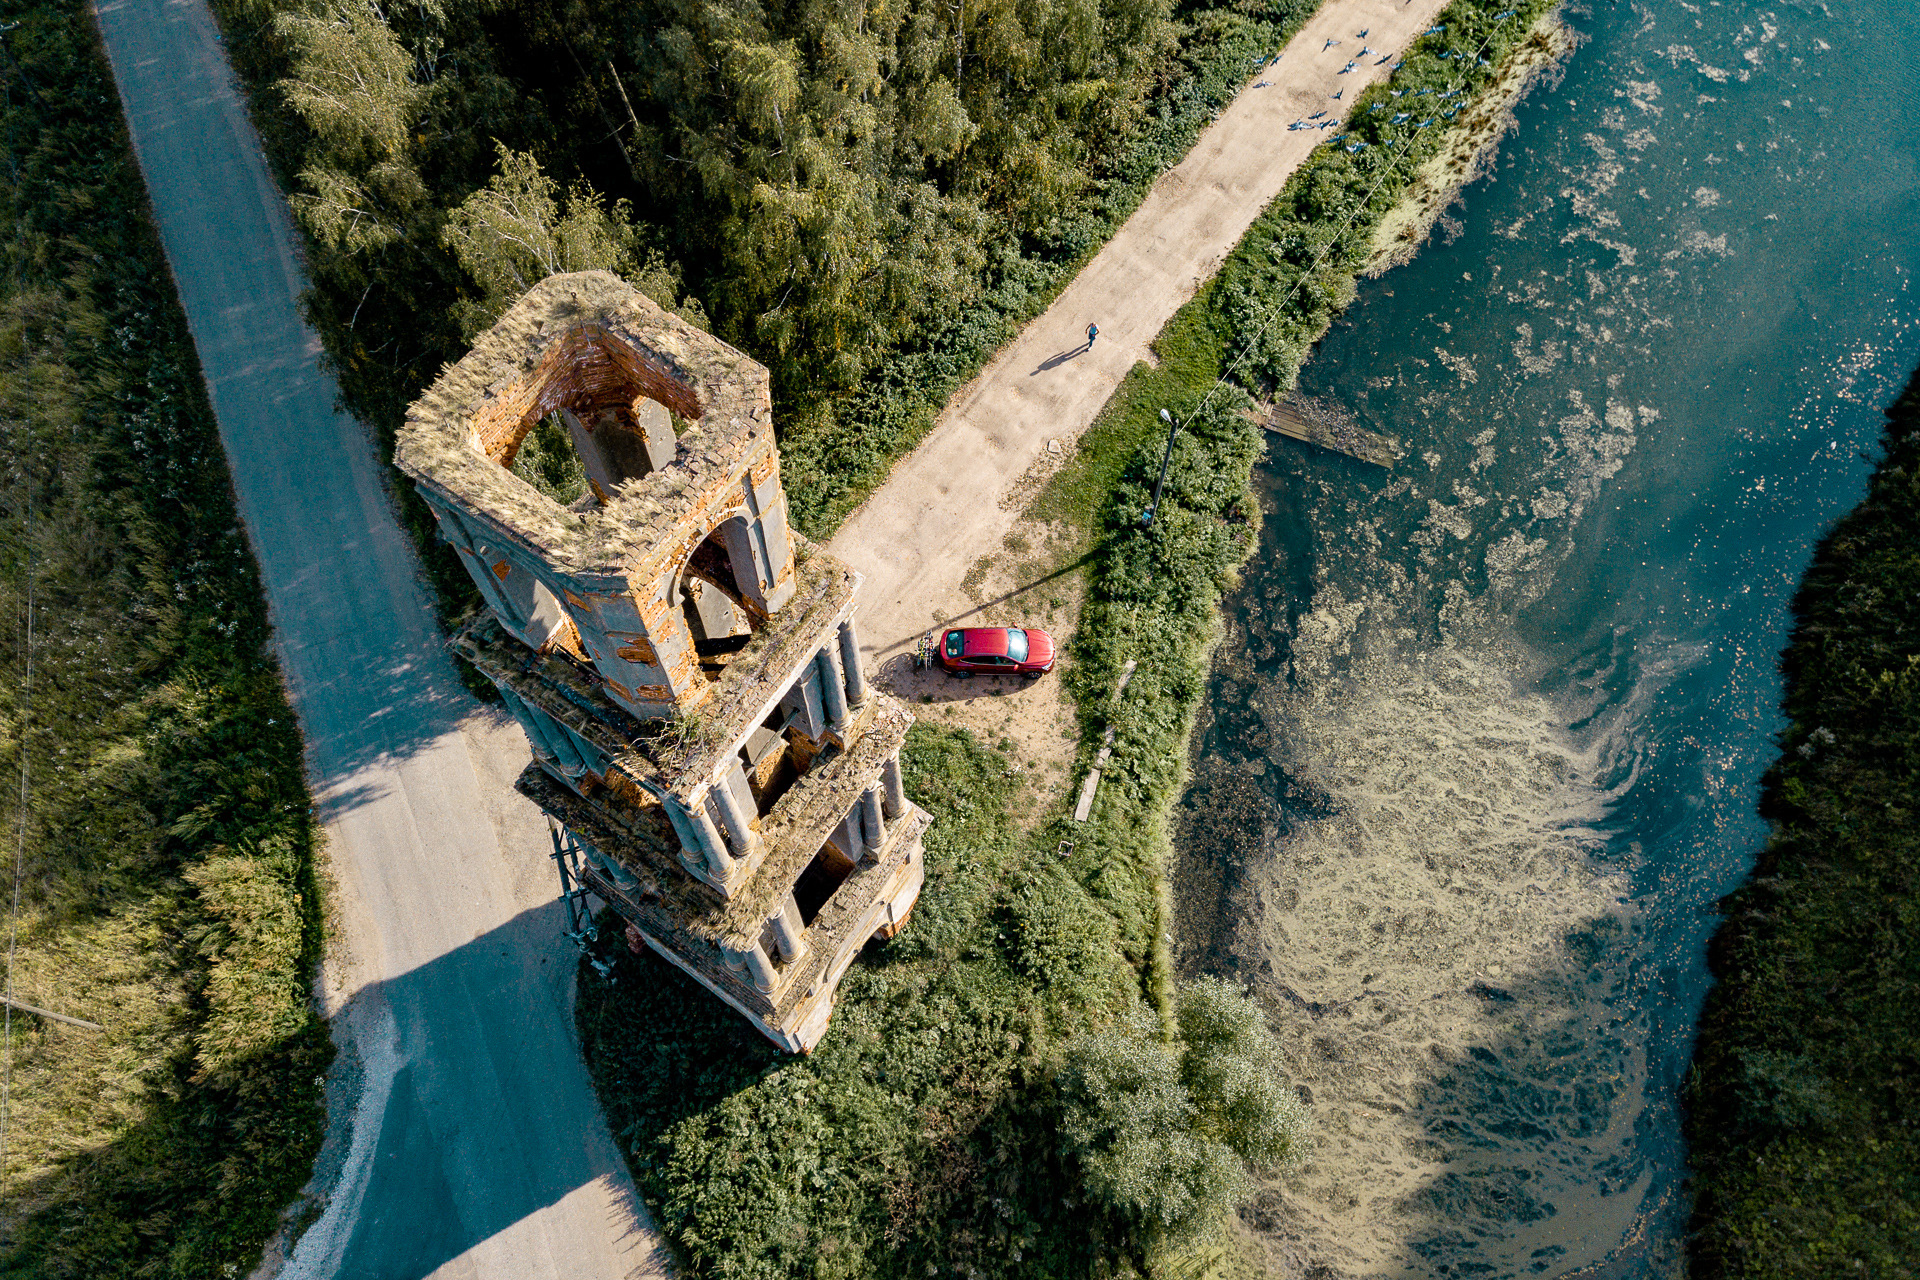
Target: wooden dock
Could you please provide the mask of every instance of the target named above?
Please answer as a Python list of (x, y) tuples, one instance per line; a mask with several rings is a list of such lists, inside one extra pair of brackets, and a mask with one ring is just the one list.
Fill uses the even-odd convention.
[(1258, 403), (1246, 416), (1267, 431), (1348, 455), (1377, 466), (1390, 469), (1402, 454), (1399, 443), (1391, 438), (1359, 427), (1344, 415), (1306, 398), (1290, 394), (1274, 404)]

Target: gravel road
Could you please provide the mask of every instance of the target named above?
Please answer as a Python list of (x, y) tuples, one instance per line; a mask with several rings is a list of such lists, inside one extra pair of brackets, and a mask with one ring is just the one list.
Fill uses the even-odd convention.
[[(1388, 77), (1392, 64), (1377, 62), (1385, 51), (1399, 52), (1430, 26), (1446, 0), (1329, 0), (1285, 47), (1278, 62), (1259, 69), (1180, 163), (1160, 179), (1140, 207), (1058, 298), (949, 403), (932, 433), (835, 535), (827, 548), (863, 573), (860, 636), (874, 666), (907, 649), (930, 627), (975, 610), (961, 583), (974, 561), (997, 550), (1022, 517), (1019, 481), (1040, 465), (1050, 438), (1071, 447), (1174, 314), (1195, 294), (1328, 131), (1287, 129), (1289, 124), (1321, 110), (1337, 119), (1365, 86)], [(1098, 323), (1099, 338), (1086, 349), (1087, 324)]]
[(572, 950), (563, 937), (542, 819), (507, 786), (528, 755), (519, 731), (466, 696), (445, 653), (408, 543), (382, 490), (386, 473), (363, 426), (334, 410), (337, 390), (295, 305), (303, 280), (285, 203), (270, 179), (203, 0), (110, 0), (96, 9), (157, 221), (195, 340), (276, 629), (276, 648), (307, 740), (310, 781), (324, 818), (341, 940), (323, 976), (336, 1039), (358, 1059), (329, 1100), (335, 1121), (322, 1161), (332, 1193), (323, 1217), (305, 1234), (282, 1276), (415, 1280), (419, 1277), (618, 1278), (666, 1274), (664, 1256), (599, 1113), (571, 1030)]

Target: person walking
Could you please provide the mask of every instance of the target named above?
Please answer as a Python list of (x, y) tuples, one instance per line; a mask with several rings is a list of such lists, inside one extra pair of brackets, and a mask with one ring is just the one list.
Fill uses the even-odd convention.
[(1098, 335), (1099, 331), (1098, 327), (1096, 323), (1090, 323), (1087, 329), (1087, 349), (1091, 349)]

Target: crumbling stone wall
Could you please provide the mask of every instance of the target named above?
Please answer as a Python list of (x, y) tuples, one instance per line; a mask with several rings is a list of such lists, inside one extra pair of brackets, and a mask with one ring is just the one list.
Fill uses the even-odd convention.
[[(493, 682), (526, 734), (535, 758), (516, 785), (569, 832), (570, 875), (620, 911), (637, 935), (790, 1050), (808, 1051), (826, 1030), (836, 984), (867, 939), (899, 930), (924, 880), (922, 837), (930, 819), (905, 796), (898, 757), (912, 714), (866, 681), (855, 631), (857, 574), (789, 533), (764, 367), (670, 315), (607, 272), (553, 276), (530, 291), (411, 407), (397, 453), (478, 585), (488, 607), (454, 638), (454, 647)], [(553, 414), (587, 474), (588, 493), (565, 507), (510, 470), (529, 432)]]

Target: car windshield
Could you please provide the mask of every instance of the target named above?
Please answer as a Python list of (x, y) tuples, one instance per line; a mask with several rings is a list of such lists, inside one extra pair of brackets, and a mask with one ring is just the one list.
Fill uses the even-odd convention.
[(958, 629), (947, 633), (945, 640), (945, 653), (950, 658), (957, 658), (961, 656), (964, 642), (964, 633)]
[(1015, 629), (1009, 629), (1007, 633), (1008, 641), (1008, 656), (1013, 662), (1018, 663), (1026, 661), (1028, 654), (1028, 638), (1025, 630)]

